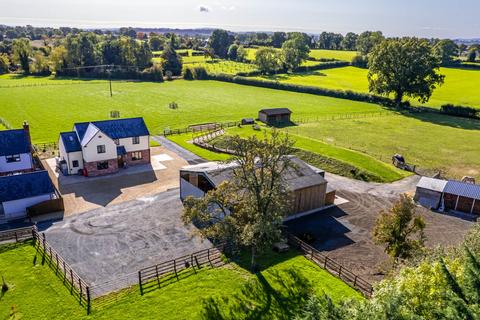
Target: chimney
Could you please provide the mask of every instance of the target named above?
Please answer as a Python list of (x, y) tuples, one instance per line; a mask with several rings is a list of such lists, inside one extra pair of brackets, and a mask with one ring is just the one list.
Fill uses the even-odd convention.
[(29, 146), (30, 152), (34, 151), (33, 150), (31, 139), (29, 125), (27, 121), (24, 121), (23, 124), (23, 128), (25, 132), (25, 135), (27, 139)]

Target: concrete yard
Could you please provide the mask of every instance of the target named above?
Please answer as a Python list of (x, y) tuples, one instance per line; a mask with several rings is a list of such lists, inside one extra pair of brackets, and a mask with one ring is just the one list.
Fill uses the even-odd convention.
[(94, 209), (116, 204), (146, 196), (159, 193), (170, 189), (179, 187), (179, 169), (189, 164), (184, 159), (180, 157), (175, 153), (163, 147), (153, 147), (151, 150), (151, 165), (132, 166), (117, 173), (110, 175), (98, 177), (69, 176), (65, 177), (55, 172), (51, 162), (47, 167), (53, 182), (57, 187), (63, 196), (65, 205), (64, 216), (69, 216)]
[[(388, 264), (389, 258), (382, 247), (374, 244), (372, 238), (372, 230), (376, 219), (381, 210), (388, 210), (401, 193), (413, 193), (419, 177), (414, 176), (389, 184), (379, 184), (356, 181), (327, 173), (326, 178), (331, 186), (337, 190), (337, 195), (349, 201), (340, 205), (287, 223), (291, 232), (298, 235), (309, 233), (315, 236), (315, 241), (312, 245), (328, 256), (364, 278), (372, 282), (380, 280), (384, 276), (382, 272)], [(459, 218), (433, 212), (421, 207), (417, 207), (417, 212), (423, 216), (426, 222), (425, 234), (427, 239), (427, 246), (433, 247), (437, 245), (449, 246), (460, 243), (473, 223)]]
[(92, 286), (94, 296), (98, 296), (114, 290), (123, 288), (138, 282), (137, 273), (139, 269), (169, 260), (211, 247), (211, 243), (207, 240), (203, 241), (193, 233), (194, 226), (185, 226), (181, 220), (182, 204), (179, 199), (179, 189), (172, 190), (151, 196), (138, 197), (138, 199), (72, 216), (52, 225), (39, 223), (39, 229), (44, 230), (47, 240), (84, 280)]

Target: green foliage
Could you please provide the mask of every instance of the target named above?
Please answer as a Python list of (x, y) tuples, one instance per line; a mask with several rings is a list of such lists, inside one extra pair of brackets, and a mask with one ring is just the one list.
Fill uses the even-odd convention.
[(472, 48), (468, 51), (467, 60), (469, 62), (475, 62), (477, 57), (477, 48)]
[(276, 48), (281, 48), (284, 42), (286, 41), (287, 37), (286, 33), (284, 32), (274, 32), (272, 36), (272, 46)]
[(181, 75), (182, 69), (182, 59), (170, 45), (167, 45), (163, 51), (161, 56), (162, 60), (162, 67), (165, 72), (166, 72), (170, 71), (174, 76), (178, 76)]
[(303, 40), (301, 38), (298, 37), (285, 41), (282, 46), (282, 51), (283, 61), (287, 68), (293, 71), (297, 69), (302, 63), (304, 61), (308, 58), (310, 50), (308, 46), (304, 44)]
[(34, 55), (33, 60), (33, 62), (31, 66), (31, 73), (37, 75), (50, 75), (50, 70), (48, 62), (46, 58), (42, 53), (38, 52)]
[(318, 48), (322, 49), (333, 50), (338, 50), (342, 49), (342, 43), (344, 39), (344, 37), (340, 34), (338, 34), (330, 32), (322, 32), (319, 37), (317, 44)]
[(462, 106), (457, 106), (450, 104), (445, 105), (441, 106), (441, 112), (446, 114), (470, 118), (478, 118), (480, 115), (480, 111), (477, 109), (472, 107)]
[(440, 40), (440, 41), (434, 45), (433, 50), (435, 55), (439, 60), (442, 66), (449, 66), (455, 63), (459, 55), (459, 49), (455, 42), (449, 39)]
[(4, 74), (9, 72), (10, 61), (7, 54), (0, 53), (0, 74)]
[(194, 73), (191, 68), (187, 68), (184, 70), (183, 77), (186, 80), (194, 80)]
[(356, 47), (358, 51), (360, 51), (361, 54), (366, 55), (373, 51), (374, 48), (385, 40), (385, 38), (382, 33), (381, 31), (371, 32), (373, 31), (365, 31), (358, 36), (356, 43)]
[(279, 71), (282, 67), (280, 52), (275, 49), (266, 47), (258, 50), (255, 54), (255, 63), (261, 72), (267, 74), (271, 74)]
[(341, 46), (343, 50), (347, 50), (352, 51), (356, 50), (357, 46), (357, 43), (358, 35), (352, 32), (350, 32), (346, 34), (341, 43)]
[(209, 78), (208, 73), (204, 67), (195, 67), (194, 69), (193, 67), (193, 71), (194, 79), (197, 80), (206, 80)]
[(286, 172), (294, 166), (288, 156), (292, 143), (288, 138), (274, 131), (260, 140), (255, 136), (244, 139), (236, 135), (230, 139), (228, 149), (235, 150), (236, 155), (232, 157), (232, 161), (238, 165), (233, 171), (233, 176), (228, 180), (207, 193), (203, 198), (199, 199), (188, 197), (184, 202), (184, 210), (182, 218), (185, 223), (197, 222), (201, 227), (199, 232), (206, 238), (220, 240), (251, 248), (252, 254), (251, 268), (255, 271), (257, 251), (262, 252), (269, 248), (273, 242), (278, 241), (281, 235), (281, 227), (283, 219), (290, 211), (289, 193), (284, 180)]
[(231, 60), (236, 61), (238, 58), (238, 46), (237, 44), (233, 44), (229, 47), (227, 55), (229, 60)]
[(30, 72), (30, 58), (32, 51), (31, 47), (30, 42), (28, 39), (24, 38), (19, 38), (21, 39), (15, 39), (13, 42), (13, 57), (15, 62), (19, 63), (21, 67), (25, 74), (29, 74)]
[(443, 84), (445, 76), (438, 74), (439, 67), (438, 62), (432, 53), (431, 47), (427, 41), (414, 38), (404, 38), (399, 40), (388, 39), (384, 41), (374, 49), (369, 58), (369, 69), (368, 78), (370, 91), (382, 95), (387, 95), (394, 94), (397, 105), (400, 105), (404, 96), (418, 99), (422, 104), (428, 101), (436, 87)]
[(368, 68), (368, 57), (360, 54), (354, 57), (351, 62), (352, 66), (365, 69)]
[(247, 58), (248, 53), (244, 47), (245, 46), (239, 46), (237, 50), (237, 54), (236, 61), (241, 62), (245, 62)]
[(227, 31), (219, 29), (215, 29), (212, 33), (209, 40), (209, 47), (214, 50), (213, 51), (214, 55), (215, 55), (222, 58), (227, 58), (227, 56), (229, 48), (233, 41), (233, 37), (231, 37)]
[(163, 82), (164, 80), (164, 76), (162, 67), (158, 64), (155, 64), (149, 68), (145, 69), (141, 74), (141, 78), (148, 81)]
[(425, 227), (425, 223), (422, 217), (415, 214), (415, 204), (409, 196), (403, 194), (388, 212), (381, 212), (375, 223), (373, 231), (373, 238), (376, 244), (385, 245), (385, 252), (391, 256), (396, 262), (400, 259), (406, 259), (410, 258), (419, 252), (424, 247), (424, 235), (423, 231)]

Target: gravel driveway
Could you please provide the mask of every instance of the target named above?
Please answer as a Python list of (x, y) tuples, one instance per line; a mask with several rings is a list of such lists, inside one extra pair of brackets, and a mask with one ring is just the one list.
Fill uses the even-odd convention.
[(39, 229), (45, 229), (46, 239), (83, 279), (93, 287), (94, 297), (138, 283), (137, 273), (139, 269), (204, 249), (211, 247), (210, 241), (203, 241), (193, 234), (193, 226), (186, 227), (182, 222), (180, 216), (182, 209), (178, 189), (91, 211), (68, 218), (51, 226), (39, 224)]

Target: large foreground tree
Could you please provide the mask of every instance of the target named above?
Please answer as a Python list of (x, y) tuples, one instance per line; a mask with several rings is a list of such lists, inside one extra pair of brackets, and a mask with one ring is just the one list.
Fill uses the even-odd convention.
[(185, 200), (182, 218), (185, 223), (195, 222), (202, 227), (198, 230), (202, 236), (212, 239), (231, 242), (251, 249), (251, 268), (256, 270), (256, 254), (268, 248), (280, 238), (282, 221), (290, 209), (290, 199), (284, 178), (286, 171), (294, 167), (290, 160), (287, 156), (293, 144), (289, 137), (275, 132), (259, 140), (254, 136), (245, 140), (237, 136), (230, 139), (228, 148), (235, 151), (237, 155), (231, 160), (236, 164), (231, 178), (223, 183), (215, 189), (208, 192), (203, 198), (197, 199), (190, 197)]
[(370, 92), (382, 95), (387, 95), (394, 94), (397, 105), (400, 105), (404, 96), (415, 98), (422, 103), (427, 102), (436, 88), (444, 82), (444, 76), (439, 74), (438, 71), (440, 66), (439, 61), (432, 52), (432, 49), (428, 41), (415, 38), (404, 38), (402, 39), (393, 39), (385, 40), (374, 49), (370, 55), (368, 64), (369, 68), (368, 79)]
[(405, 195), (401, 195), (400, 200), (396, 202), (390, 210), (381, 212), (375, 223), (373, 231), (373, 238), (376, 244), (385, 245), (385, 252), (391, 256), (396, 262), (400, 259), (406, 259), (411, 257), (423, 247), (424, 243), (424, 235), (423, 231), (425, 227), (425, 223), (422, 217), (416, 214), (415, 209), (415, 204), (409, 196)]

